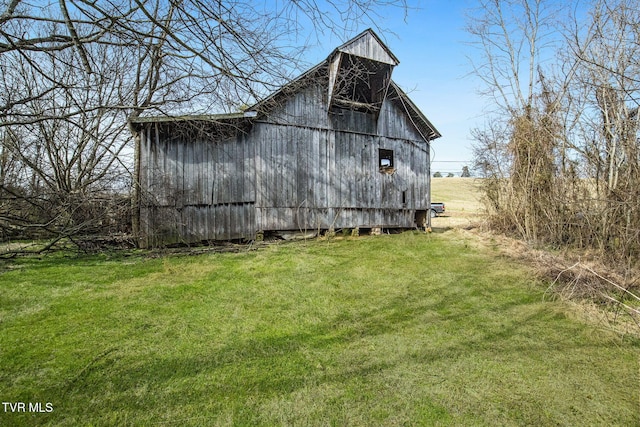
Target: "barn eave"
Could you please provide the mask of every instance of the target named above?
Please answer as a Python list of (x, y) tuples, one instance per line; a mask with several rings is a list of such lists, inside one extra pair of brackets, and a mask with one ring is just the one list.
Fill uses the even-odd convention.
[(242, 112), (234, 113), (194, 115), (170, 116), (166, 115), (150, 116), (142, 116), (131, 119), (130, 122), (135, 125), (140, 125), (150, 123), (170, 123), (191, 122), (195, 121), (216, 123), (217, 122), (224, 122), (241, 120), (254, 118), (258, 114), (254, 111), (246, 111)]

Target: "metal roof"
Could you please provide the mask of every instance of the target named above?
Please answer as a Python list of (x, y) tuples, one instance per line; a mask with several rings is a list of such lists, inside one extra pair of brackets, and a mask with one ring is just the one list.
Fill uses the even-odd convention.
[(246, 112), (215, 114), (195, 115), (167, 116), (169, 115), (158, 116), (141, 116), (130, 120), (133, 124), (154, 123), (183, 122), (186, 121), (203, 121), (214, 122), (251, 118), (255, 117), (257, 113), (253, 111), (244, 111)]

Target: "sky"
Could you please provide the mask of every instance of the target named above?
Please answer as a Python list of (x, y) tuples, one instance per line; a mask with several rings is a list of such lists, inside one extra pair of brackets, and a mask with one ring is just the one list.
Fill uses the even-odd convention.
[[(385, 22), (380, 25), (391, 32), (383, 33), (374, 29), (400, 62), (393, 72), (392, 79), (400, 85), (443, 136), (432, 143), (432, 172), (460, 174), (463, 166), (472, 166), (472, 151), (471, 130), (483, 123), (482, 113), (487, 101), (478, 95), (480, 84), (477, 78), (469, 75), (471, 67), (467, 56), (474, 52), (466, 42), (470, 37), (465, 31), (465, 15), (474, 5), (473, 0), (422, 0), (418, 2), (407, 0), (411, 8), (405, 20), (404, 11), (397, 9), (385, 9)], [(325, 59), (335, 48), (348, 40), (349, 36), (344, 39), (329, 35), (310, 51), (306, 59), (315, 64)], [(364, 27), (350, 36), (356, 36)]]
[(419, 9), (410, 13), (405, 24), (402, 20), (389, 27), (398, 35), (387, 37), (388, 48), (399, 58), (400, 62), (393, 74), (393, 80), (404, 88), (414, 102), (441, 133), (442, 137), (432, 142), (432, 171), (460, 173), (464, 164), (471, 167), (472, 153), (470, 130), (482, 123), (482, 112), (485, 101), (478, 94), (480, 86), (476, 78), (469, 75), (471, 67), (467, 56), (472, 49), (464, 42), (470, 38), (465, 32), (465, 14), (470, 3), (460, 0), (435, 0), (421, 2)]

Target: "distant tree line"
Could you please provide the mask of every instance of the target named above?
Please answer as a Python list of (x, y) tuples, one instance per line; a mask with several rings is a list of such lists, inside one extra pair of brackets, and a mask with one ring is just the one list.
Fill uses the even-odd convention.
[[(471, 173), (469, 167), (467, 166), (463, 166), (462, 171), (460, 175), (460, 177), (465, 178), (467, 178), (471, 177)], [(442, 178), (443, 176), (442, 172), (438, 171), (436, 171), (433, 175), (433, 177), (438, 178)], [(448, 177), (455, 177), (455, 175), (453, 172), (449, 172), (445, 174)]]
[(603, 0), (568, 2), (544, 0), (481, 0), (479, 9), (470, 15), (468, 29), (478, 50), (472, 61), (475, 73), (484, 83), (484, 93), (494, 107), (485, 127), (474, 130), (476, 170), (486, 178), (484, 189), (491, 224), (495, 229), (519, 236), (529, 241), (559, 247), (574, 247), (594, 251), (618, 266), (633, 267), (640, 256), (640, 128), (638, 109), (640, 104), (640, 2), (636, 0)]

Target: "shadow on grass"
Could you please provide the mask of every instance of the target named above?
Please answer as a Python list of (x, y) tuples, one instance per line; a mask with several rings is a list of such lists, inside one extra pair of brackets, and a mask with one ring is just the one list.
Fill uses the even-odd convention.
[[(482, 354), (497, 353), (501, 358), (538, 357), (555, 353), (554, 358), (573, 353), (583, 344), (573, 340), (574, 328), (568, 328), (561, 338), (548, 338), (535, 332), (557, 316), (540, 306), (529, 313), (496, 319), (491, 316), (465, 318), (466, 306), (457, 306), (450, 296), (442, 295), (429, 301), (423, 300), (406, 301), (398, 296), (383, 306), (336, 316), (313, 328), (295, 333), (240, 337), (230, 342), (216, 342), (215, 337), (201, 337), (191, 345), (188, 353), (184, 350), (190, 343), (177, 341), (175, 349), (167, 348), (165, 353), (145, 354), (139, 361), (113, 351), (96, 360), (94, 368), (87, 369), (67, 387), (69, 398), (100, 401), (106, 388), (117, 391), (103, 407), (127, 409), (136, 404), (132, 399), (136, 389), (146, 389), (146, 399), (153, 397), (161, 407), (168, 407), (191, 403), (192, 393), (220, 402), (236, 401), (232, 405), (241, 405), (248, 395), (258, 399), (276, 395), (288, 395), (311, 384), (326, 383), (342, 386), (395, 367), (399, 356), (388, 352), (384, 348), (372, 349), (364, 360), (357, 359), (367, 352), (357, 345), (364, 342), (385, 342), (384, 336), (400, 336), (410, 329), (425, 346), (412, 350), (406, 358), (420, 365), (463, 358), (478, 359)], [(523, 301), (515, 300), (494, 305), (489, 311), (513, 312)], [(453, 305), (451, 313), (439, 314), (445, 304)], [(444, 332), (448, 335), (446, 341), (439, 335)], [(430, 332), (434, 334), (433, 340), (428, 339)], [(149, 405), (141, 402), (141, 408)]]
[[(620, 410), (598, 409), (630, 396), (637, 376), (618, 378), (631, 357), (614, 348), (606, 340), (583, 333), (584, 325), (566, 320), (562, 314), (541, 301), (540, 293), (527, 288), (526, 274), (512, 276), (514, 268), (478, 255), (464, 244), (452, 244), (452, 252), (441, 250), (449, 247), (448, 239), (409, 235), (331, 245), (311, 246), (314, 266), (323, 258), (326, 275), (313, 284), (318, 291), (296, 296), (294, 291), (302, 278), (321, 273), (302, 263), (271, 271), (274, 276), (291, 276), (291, 287), (272, 284), (278, 293), (239, 293), (220, 306), (218, 287), (147, 287), (152, 298), (128, 307), (118, 305), (118, 323), (98, 322), (95, 311), (87, 312), (86, 322), (104, 326), (92, 348), (103, 348), (92, 356), (87, 349), (66, 348), (65, 356), (87, 358), (84, 362), (60, 364), (66, 373), (71, 365), (84, 367), (55, 384), (48, 380), (33, 384), (50, 384), (41, 395), (58, 397), (55, 411), (38, 419), (51, 424), (78, 425), (137, 425), (178, 424), (167, 421), (206, 413), (209, 418), (200, 425), (225, 424), (224, 415), (231, 416), (226, 424), (287, 424), (284, 420), (262, 419), (265, 404), (276, 404), (306, 395), (319, 417), (311, 420), (324, 425), (334, 412), (370, 414), (375, 389), (392, 397), (380, 405), (390, 414), (400, 407), (407, 408), (394, 424), (421, 422), (412, 417), (425, 401), (428, 413), (435, 407), (430, 401), (442, 404), (441, 420), (447, 413), (468, 415), (477, 424), (577, 425), (595, 419), (621, 426), (637, 419)], [(243, 323), (223, 314), (242, 303), (257, 306), (255, 314), (269, 320)], [(205, 280), (232, 284), (241, 278), (256, 287), (262, 276), (246, 272), (248, 262), (243, 258), (226, 282), (215, 276)], [(301, 257), (301, 253), (283, 249), (252, 268), (257, 271)], [(562, 419), (573, 410), (557, 402), (557, 395), (573, 396), (581, 411)], [(361, 425), (384, 425), (390, 418), (363, 415)], [(509, 403), (519, 415), (508, 418), (501, 409)], [(219, 318), (220, 328), (204, 328), (201, 323)], [(223, 310), (222, 316), (207, 317), (206, 310)], [(78, 338), (91, 339), (93, 328), (88, 328)], [(270, 314), (287, 310), (288, 316), (281, 318)], [(363, 268), (359, 268), (368, 255), (373, 260)], [(308, 308), (313, 309), (316, 317), (305, 317)], [(433, 231), (443, 233), (452, 229), (444, 226)], [(114, 333), (125, 325), (128, 334)], [(25, 393), (17, 397), (27, 401), (30, 397)], [(617, 419), (606, 412), (623, 414)], [(29, 425), (26, 413), (20, 420)], [(66, 322), (59, 333), (66, 333)], [(591, 403), (599, 399), (599, 408)]]
[(432, 232), (437, 234), (441, 234), (451, 230), (454, 228), (449, 226), (440, 227), (436, 227), (432, 226)]
[(422, 304), (408, 304), (403, 298), (397, 297), (389, 300), (385, 305), (358, 310), (327, 318), (320, 324), (297, 332), (281, 333), (275, 332), (264, 335), (259, 333), (222, 340), (214, 336), (200, 336), (191, 342), (181, 339), (173, 343), (175, 347), (154, 353), (146, 352), (142, 344), (150, 339), (142, 332), (130, 340), (129, 347), (108, 351), (96, 358), (75, 377), (59, 389), (51, 390), (48, 394), (65, 396), (65, 408), (60, 408), (60, 412), (81, 408), (88, 410), (81, 402), (91, 402), (95, 407), (90, 409), (98, 415), (108, 409), (115, 411), (129, 411), (146, 407), (171, 407), (193, 404), (193, 394), (223, 405), (241, 406), (248, 396), (258, 400), (278, 395), (285, 396), (304, 388), (320, 384), (335, 384), (339, 389), (394, 367), (395, 359), (381, 350), (383, 356), (368, 353), (361, 343), (375, 340), (384, 335), (397, 335), (421, 322), (420, 315), (424, 310), (432, 310)]

